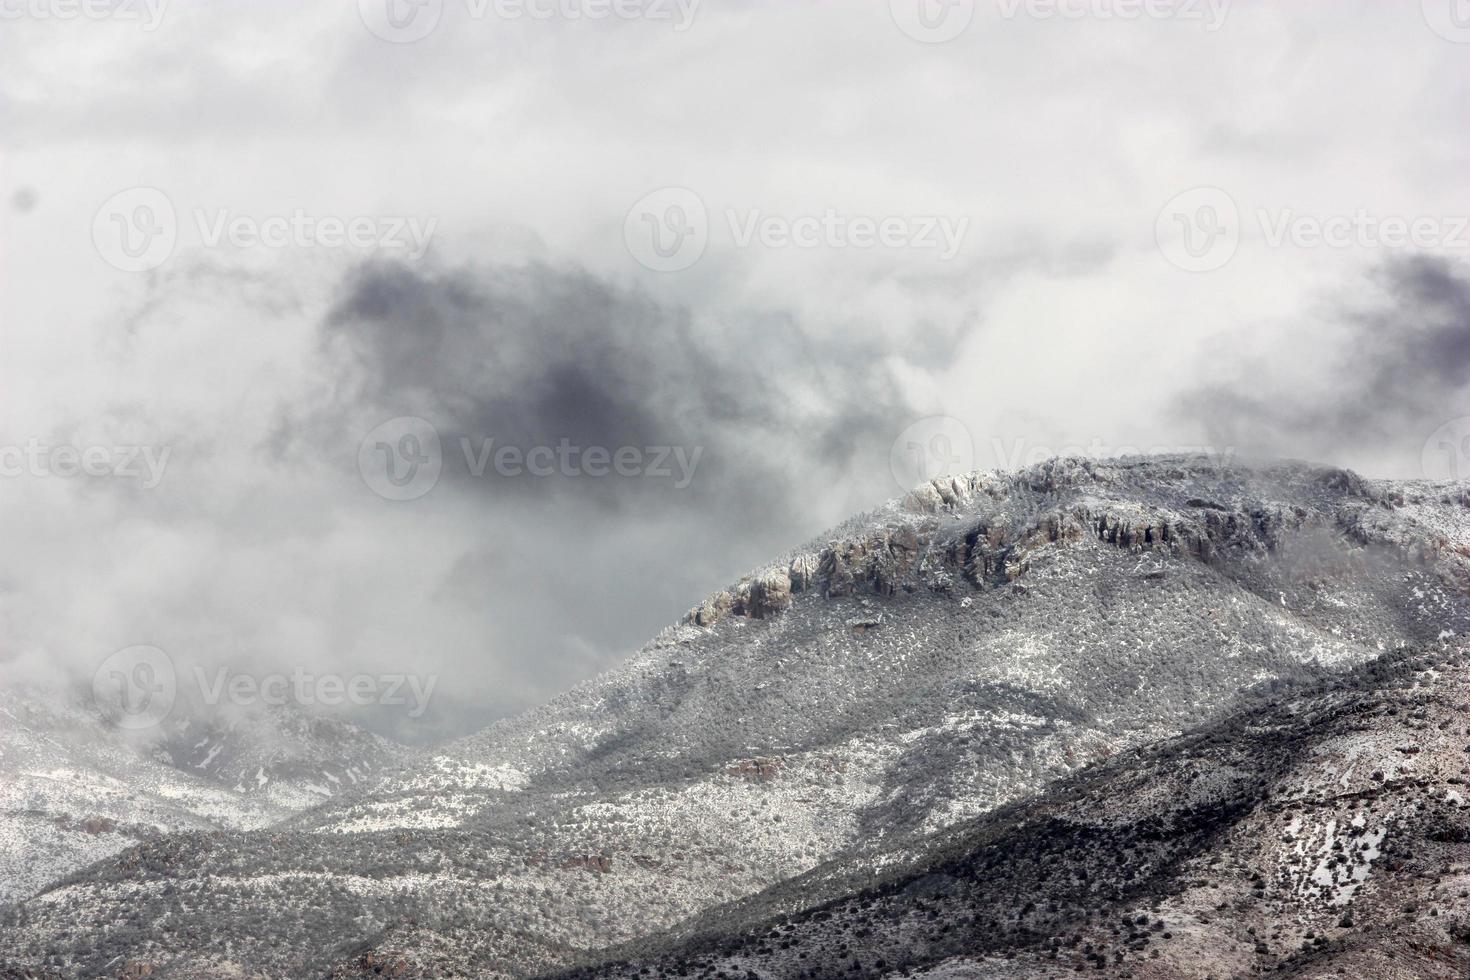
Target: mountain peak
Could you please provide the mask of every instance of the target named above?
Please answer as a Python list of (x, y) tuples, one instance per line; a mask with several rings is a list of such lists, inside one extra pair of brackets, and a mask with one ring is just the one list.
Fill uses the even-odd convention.
[(1447, 547), (1448, 537), (1423, 523), (1425, 505), (1461, 505), (1462, 513), (1435, 514), (1433, 522), (1461, 533), (1470, 528), (1470, 500), (1463, 487), (1369, 481), (1348, 470), (1290, 461), (1244, 462), (1199, 454), (1097, 460), (1075, 456), (1048, 460), (1015, 473), (979, 472), (937, 479), (848, 522), (778, 562), (755, 571), (701, 603), (683, 618), (687, 625), (709, 627), (729, 616), (764, 620), (788, 608), (793, 595), (813, 590), (827, 597), (866, 593), (891, 596), (900, 590), (951, 592), (961, 580), (978, 589), (1021, 579), (1038, 549), (1094, 539), (1129, 552), (1191, 556), (1207, 564), (1226, 552), (1264, 553), (1308, 529), (1352, 533), (1380, 544), (1395, 536), (1424, 562), (1434, 562)]
[[(1464, 486), (1377, 481), (1310, 464), (1165, 457), (1115, 460), (1057, 459), (1014, 473), (978, 473), (934, 482), (842, 525), (722, 590), (623, 664), (544, 705), (392, 770), (357, 794), (332, 799), (281, 824), (216, 840), (206, 835), (169, 835), (102, 861), (14, 907), (0, 932), (0, 962), (91, 972), (138, 947), (76, 923), (147, 919), (147, 962), (195, 976), (240, 969), (271, 976), (343, 975), (388, 964), (408, 975), (524, 975), (569, 965), (575, 953), (644, 941), (734, 900), (801, 913), (861, 889), (859, 881), (946, 855), (986, 814), (1070, 814), (1078, 779), (1132, 765), (1118, 792), (1147, 791), (1149, 766), (1135, 752), (1195, 732), (1197, 790), (1242, 786), (1241, 750), (1208, 751), (1243, 706), (1347, 678), (1353, 670), (1470, 633), (1470, 498)], [(1006, 833), (1034, 834), (1043, 816), (1026, 816)], [(1088, 928), (1068, 926), (1082, 945), (1102, 948)], [(844, 971), (880, 975), (876, 956)], [(1170, 771), (1186, 802), (1193, 783)], [(1108, 879), (1135, 912), (1124, 880)], [(190, 936), (221, 936), (208, 950)]]

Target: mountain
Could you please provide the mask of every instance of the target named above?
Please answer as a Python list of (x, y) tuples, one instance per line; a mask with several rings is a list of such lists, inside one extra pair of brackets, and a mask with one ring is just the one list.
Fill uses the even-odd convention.
[(963, 824), (924, 843), (922, 857), (873, 875), (863, 862), (840, 862), (697, 920), (674, 936), (620, 951), (638, 958), (562, 974), (563, 980), (666, 977), (859, 978), (896, 974), (932, 978), (1045, 978), (1087, 972), (1143, 978), (1274, 975), (1295, 977), (1458, 978), (1470, 975), (1470, 736), (1470, 651), (1460, 645), (1451, 651), (1388, 656), (1314, 689), (1266, 700), (1192, 733), (1120, 755), (1029, 800)]
[(310, 714), (287, 703), (189, 718), (167, 727), (153, 750), (176, 768), (201, 775), (240, 794), (260, 796), (286, 811), (302, 810), (341, 795), (350, 795), (384, 770), (395, 767), (414, 755), (410, 750), (341, 719)]
[(118, 730), (88, 697), (66, 689), (0, 689), (0, 905), (22, 898), (69, 872), (137, 844), (176, 831), (244, 830), (269, 826), (405, 759), (406, 751), (345, 722), (310, 717), (288, 706), (236, 712), (230, 717), (179, 717), (147, 733)]
[(50, 885), (0, 920), (0, 964), (61, 975), (113, 975), (129, 962), (160, 976), (523, 976), (590, 963), (618, 944), (635, 943), (773, 898), (794, 882), (896, 874), (933, 855), (948, 833), (1052, 795), (1085, 773), (1113, 771), (1139, 751), (1207, 729), (1248, 702), (1328, 681), (1403, 648), (1428, 648), (1470, 630), (1470, 493), (1465, 486), (1383, 482), (1307, 465), (1164, 457), (1115, 461), (1057, 460), (1013, 474), (979, 474), (937, 482), (851, 521), (711, 597), (620, 667), (544, 706), (387, 773), (361, 793), (307, 810), (265, 830), (175, 834), (145, 843)]

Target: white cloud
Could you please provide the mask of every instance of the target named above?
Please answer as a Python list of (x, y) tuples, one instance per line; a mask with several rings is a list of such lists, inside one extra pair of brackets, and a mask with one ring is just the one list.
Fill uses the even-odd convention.
[[(1301, 343), (1300, 324), (1331, 337), (1337, 297), (1384, 259), (1381, 250), (1272, 247), (1246, 222), (1236, 256), (1217, 272), (1187, 273), (1167, 263), (1153, 239), (1161, 206), (1200, 184), (1224, 188), (1243, 212), (1452, 216), (1464, 212), (1466, 49), (1431, 31), (1417, 5), (1235, 2), (1218, 31), (1182, 19), (1038, 19), (980, 2), (971, 25), (943, 45), (917, 42), (896, 25), (887, 4), (700, 4), (687, 31), (648, 20), (475, 19), (449, 1), (441, 26), (417, 44), (387, 44), (366, 30), (355, 4), (168, 5), (155, 31), (123, 23), (20, 18), (1, 32), (0, 201), (35, 200), (0, 208), (3, 442), (168, 443), (175, 453), (161, 491), (9, 479), (0, 488), (8, 550), (0, 564), (6, 647), (85, 665), (134, 642), (162, 642), (219, 654), (254, 644), (294, 657), (392, 659), (405, 653), (460, 674), (465, 698), (509, 710), (599, 668), (745, 565), (886, 492), (888, 445), (856, 446), (849, 480), (758, 532), (710, 521), (700, 552), (634, 558), (642, 579), (605, 585), (565, 630), (548, 602), (547, 541), (526, 526), (557, 518), (512, 507), (410, 518), (356, 499), (329, 465), (282, 470), (260, 449), (285, 413), (328, 401), (335, 380), (320, 358), (318, 324), (360, 250), (205, 249), (189, 214), (223, 209), (258, 220), (278, 214), (417, 216), (438, 221), (426, 261), (435, 270), (543, 261), (638, 290), (663, 306), (687, 306), (733, 362), (746, 357), (740, 325), (757, 316), (788, 316), (820, 350), (842, 349), (897, 377), (915, 412), (948, 412), (971, 426), (982, 464), (996, 440), (1047, 445), (1189, 445), (1205, 433), (1169, 410), (1177, 395), (1207, 379), (1221, 349), (1242, 360)], [(831, 209), (866, 217), (946, 215), (970, 221), (961, 250), (948, 262), (923, 249), (738, 248), (718, 218), (731, 208), (793, 219)], [(91, 240), (96, 209), (119, 190), (158, 187), (183, 217), (173, 255), (155, 273), (123, 274), (98, 255)], [(716, 220), (703, 256), (683, 272), (657, 273), (633, 260), (622, 237), (630, 206), (670, 185), (695, 190)], [(690, 513), (659, 523), (642, 514), (583, 528), (589, 570), (689, 534)], [(1422, 447), (1408, 436), (1351, 460), (1412, 473)], [(502, 534), (503, 553), (535, 566), (519, 575), (483, 557), (475, 520)], [(444, 582), (455, 573), (494, 592), (483, 610)]]

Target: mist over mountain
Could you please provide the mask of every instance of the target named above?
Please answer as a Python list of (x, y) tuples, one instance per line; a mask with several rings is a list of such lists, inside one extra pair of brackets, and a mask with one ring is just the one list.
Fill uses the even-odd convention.
[[(1134, 877), (1153, 908), (1189, 882), (1169, 868), (1208, 855), (1219, 832), (1305, 762), (1290, 699), (1425, 675), (1413, 651), (1454, 651), (1470, 626), (1470, 486), (1374, 481), (1334, 468), (1165, 456), (1114, 461), (1056, 460), (1015, 474), (981, 473), (937, 481), (839, 527), (707, 599), (621, 667), (533, 711), (385, 771), (369, 785), (258, 830), (224, 827), (162, 835), (55, 882), (7, 910), (0, 961), (41, 974), (106, 971), (125, 961), (172, 975), (355, 976), (535, 976), (605, 957), (655, 957), (658, 970), (709, 972), (753, 956), (705, 933), (778, 915), (789, 925), (835, 900), (870, 910), (869, 885), (958, 853), (1030, 807), (1093, 813), (1077, 796), (1114, 779), (1150, 790), (1096, 790), (1125, 804), (1109, 835), (1138, 835), (1139, 866), (1107, 864), (1111, 884), (1090, 849), (1048, 830), (988, 852), (1007, 862), (1067, 860), (1093, 885), (1023, 902), (1018, 937), (965, 938), (1016, 913), (1014, 888), (988, 898), (969, 890), (915, 905), (948, 939), (891, 938), (875, 925), (853, 926), (840, 948), (869, 973), (1000, 955), (1087, 933), (1097, 916), (1136, 910)], [(1396, 712), (1362, 718), (1376, 755), (1347, 747), (1336, 775), (1382, 783), (1386, 757), (1424, 763), (1397, 749)], [(770, 965), (774, 975), (808, 976), (804, 944), (836, 943), (830, 927), (800, 926)], [(1457, 755), (1413, 783), (1451, 817), (1459, 809)], [(1160, 780), (1199, 779), (1205, 811), (1174, 814)], [(1399, 896), (1396, 877), (1358, 878), (1333, 909), (1357, 892)], [(1400, 847), (1400, 835), (1372, 824), (1373, 847)], [(1260, 919), (1283, 936), (1284, 911)], [(915, 913), (894, 908), (879, 919), (899, 923)], [(1322, 713), (1349, 711), (1334, 694)], [(1332, 850), (1332, 830), (1310, 846)]]
[(101, 858), (171, 832), (249, 829), (267, 826), (338, 795), (351, 793), (382, 770), (411, 756), (410, 750), (341, 721), (318, 717), (293, 707), (237, 711), (177, 712), (161, 727), (145, 730), (120, 729), (88, 689), (21, 687), (0, 691), (0, 904), (29, 896), (45, 884)]
[[(1315, 375), (1307, 381), (1282, 369), (1292, 341), (1274, 358), (1253, 358), (1250, 364), (1224, 364), (1226, 377), (1179, 395), (1179, 407), (1200, 423), (1211, 445), (1245, 447), (1256, 453), (1339, 459), (1361, 458), (1382, 446), (1408, 445), (1431, 438), (1425, 420), (1454, 419), (1470, 384), (1470, 284), (1459, 267), (1424, 255), (1390, 261), (1369, 279), (1374, 289), (1369, 298), (1333, 305), (1330, 331), (1307, 331), (1303, 353)], [(1426, 447), (1424, 465), (1435, 471), (1446, 465), (1438, 447)]]
[(845, 0), (841, 3), (677, 0), (0, 0), (0, 980), (1000, 980), (1087, 975), (1145, 980), (1470, 977), (1467, 638), (1470, 634), (1470, 131), (1470, 0)]
[[(889, 473), (890, 450), (910, 425), (941, 415), (968, 432), (969, 456), (948, 472), (1022, 467), (1077, 447), (1103, 455), (1196, 448), (1311, 459), (1385, 477), (1424, 476), (1426, 446), (1442, 426), (1463, 418), (1464, 248), (1455, 234), (1463, 183), (1463, 49), (1422, 5), (1163, 4), (1136, 17), (1095, 17), (1093, 3), (1044, 17), (1046, 4), (931, 3), (965, 28), (947, 41), (915, 38), (914, 3), (696, 5), (694, 20), (500, 18), (495, 4), (358, 2), (315, 8), (274, 0), (235, 10), (125, 2), (73, 17), (40, 0), (6, 22), (0, 224), (4, 258), (1, 447), (5, 469), (31, 446), (153, 455), (160, 473), (4, 477), (0, 666), (10, 678), (84, 680), (114, 651), (147, 642), (204, 669), (435, 674), (443, 683), (425, 716), (366, 711), (353, 720), (415, 743), (466, 733), (528, 709), (620, 662), (679, 609), (772, 554), (914, 485)], [(693, 481), (469, 476), (459, 439), (529, 450), (544, 444), (703, 448)], [(415, 413), (441, 427), (447, 467), (435, 489), (414, 501), (385, 501), (363, 482), (356, 453), (375, 426)], [(1192, 217), (1172, 203), (1198, 188), (1218, 189), (1229, 261), (1199, 274), (1173, 264), (1158, 233)], [(646, 266), (644, 200), (677, 190), (704, 248), (678, 271)], [(1347, 220), (1370, 231), (1428, 224), (1438, 235), (1334, 244), (1294, 234)], [(435, 25), (414, 43), (384, 40), (383, 5)], [(1430, 460), (1439, 479), (1470, 458), (1447, 431)], [(367, 246), (323, 244), (322, 226), (369, 226)], [(956, 248), (927, 247), (922, 225), (966, 230)], [(1361, 77), (1366, 62), (1383, 65), (1392, 80)], [(845, 232), (873, 225), (871, 247)]]

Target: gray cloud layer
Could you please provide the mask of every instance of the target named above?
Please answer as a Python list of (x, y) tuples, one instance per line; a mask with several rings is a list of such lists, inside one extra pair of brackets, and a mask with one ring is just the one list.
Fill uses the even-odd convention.
[(565, 439), (580, 447), (676, 447), (701, 452), (697, 477), (685, 492), (668, 480), (493, 477), (480, 482), (490, 504), (498, 493), (554, 494), (569, 506), (668, 507), (738, 524), (763, 523), (778, 532), (803, 526), (804, 499), (816, 485), (848, 473), (858, 453), (883, 457), (895, 423), (910, 412), (879, 351), (849, 338), (814, 338), (787, 314), (744, 312), (728, 318), (662, 306), (647, 295), (618, 288), (585, 273), (538, 265), (429, 274), (398, 264), (373, 264), (351, 275), (322, 327), (323, 346), (344, 382), (345, 410), (352, 419), (420, 413), (434, 422), (446, 444), (446, 475), (467, 477), (460, 440), (495, 439), (495, 446), (556, 446)]
[[(667, 306), (636, 290), (614, 286), (582, 270), (536, 265), (425, 271), (402, 264), (371, 262), (348, 273), (318, 322), (309, 373), (332, 379), (329, 398), (295, 397), (281, 404), (262, 443), (275, 469), (299, 473), (326, 459), (338, 474), (353, 470), (362, 436), (386, 419), (409, 415), (429, 419), (441, 437), (444, 467), (439, 484), (420, 500), (379, 502), (358, 483), (344, 506), (361, 509), (367, 536), (403, 520), (438, 541), (421, 614), (439, 622), (432, 639), (458, 679), (444, 688), (482, 691), (452, 724), (461, 728), (541, 699), (635, 648), (711, 591), (852, 512), (899, 492), (887, 467), (891, 440), (915, 415), (893, 373), (905, 360), (897, 337), (889, 348), (841, 333), (815, 337), (790, 315), (742, 310), (727, 315)], [(497, 446), (677, 447), (698, 464), (692, 482), (610, 475), (475, 474), (460, 448), (463, 437), (476, 451), (487, 437)], [(370, 625), (383, 613), (365, 598), (353, 618)], [(951, 329), (951, 338), (933, 343), (951, 348), (965, 331)]]
[[(1470, 273), (1444, 259), (1419, 256), (1395, 259), (1375, 270), (1372, 295), (1333, 300), (1324, 330), (1305, 330), (1305, 346), (1285, 338), (1276, 360), (1257, 357), (1247, 364), (1232, 363), (1229, 350), (1212, 352), (1207, 371), (1225, 377), (1178, 396), (1178, 406), (1207, 432), (1211, 443), (1258, 455), (1287, 455), (1326, 460), (1353, 460), (1368, 466), (1375, 458), (1400, 459), (1417, 449), (1440, 424), (1466, 413), (1466, 393), (1470, 386)], [(1281, 361), (1300, 357), (1310, 368), (1305, 379), (1289, 375)]]
[[(441, 674), (431, 717), (458, 729), (552, 696), (618, 660), (713, 589), (833, 523), (896, 493), (888, 447), (917, 416), (946, 413), (967, 426), (981, 467), (1078, 448), (1200, 446), (1310, 456), (1383, 475), (1418, 475), (1424, 438), (1443, 420), (1465, 415), (1464, 247), (1440, 248), (1449, 261), (1385, 260), (1394, 249), (1270, 246), (1255, 213), (1450, 219), (1464, 211), (1466, 47), (1432, 30), (1418, 4), (1236, 2), (1217, 29), (1184, 17), (1041, 17), (981, 3), (961, 37), (930, 45), (901, 30), (888, 2), (704, 4), (687, 32), (654, 22), (477, 18), (448, 3), (442, 28), (415, 44), (392, 44), (368, 32), (355, 3), (262, 2), (170, 5), (158, 27), (25, 16), (0, 30), (0, 251), (0, 449), (41, 441), (172, 450), (164, 482), (22, 475), (0, 479), (0, 665), (51, 665), (84, 678), (113, 650), (155, 642), (184, 663)], [(672, 445), (704, 449), (693, 481), (469, 476), (455, 443), (461, 435), (505, 444)], [(394, 216), (437, 222), (427, 257), (411, 266), (365, 260), (394, 251), (223, 245), (202, 235), (198, 214), (261, 219), (300, 212), (342, 220)], [(969, 223), (957, 256), (916, 248), (780, 247), (736, 241), (728, 215), (794, 219), (830, 212), (872, 220), (927, 215)], [(384, 501), (358, 475), (358, 444), (375, 425), (411, 413), (442, 429), (447, 470), (431, 493), (414, 501)], [(1217, 185), (1240, 206), (1242, 240), (1226, 266), (1196, 275), (1169, 264), (1155, 236), (1165, 203), (1199, 185)], [(623, 234), (633, 203), (668, 186), (692, 189), (709, 210), (708, 248), (692, 267), (670, 274), (640, 266)], [(110, 265), (93, 234), (104, 201), (138, 186), (164, 193), (178, 214), (178, 243), (163, 267), (139, 276)]]

